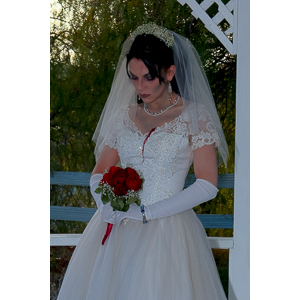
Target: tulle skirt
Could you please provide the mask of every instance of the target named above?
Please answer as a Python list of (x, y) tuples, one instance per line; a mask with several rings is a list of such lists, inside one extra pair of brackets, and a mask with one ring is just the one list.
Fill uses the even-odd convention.
[(226, 299), (208, 240), (203, 226), (192, 209), (175, 215), (157, 220), (150, 221), (146, 224), (139, 222), (129, 221), (119, 226), (114, 225), (110, 235), (105, 244), (100, 244), (105, 233), (107, 224), (102, 222), (98, 209), (84, 231), (71, 259), (57, 300), (136, 300), (140, 299), (147, 300), (221, 300)]

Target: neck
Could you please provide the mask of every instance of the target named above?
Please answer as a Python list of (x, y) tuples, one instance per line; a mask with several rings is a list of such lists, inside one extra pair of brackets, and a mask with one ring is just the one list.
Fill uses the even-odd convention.
[[(163, 93), (160, 98), (159, 98), (155, 101), (151, 103), (148, 103), (147, 106), (150, 111), (158, 111), (165, 108), (170, 105), (168, 98), (168, 93), (167, 91)], [(172, 96), (172, 100), (174, 100), (174, 93)], [(173, 104), (173, 101), (172, 102)]]

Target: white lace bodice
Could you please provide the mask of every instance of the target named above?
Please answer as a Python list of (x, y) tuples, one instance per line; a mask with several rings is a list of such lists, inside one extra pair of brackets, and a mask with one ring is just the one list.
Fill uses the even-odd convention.
[(209, 121), (207, 112), (203, 109), (203, 116), (202, 121), (206, 122), (207, 132), (201, 131), (198, 136), (193, 136), (189, 135), (188, 124), (184, 112), (172, 121), (156, 128), (148, 137), (148, 133), (144, 134), (138, 129), (133, 121), (129, 118), (128, 109), (126, 109), (123, 116), (117, 121), (114, 139), (106, 142), (111, 147), (117, 149), (120, 157), (122, 167), (130, 166), (141, 173), (144, 179), (143, 189), (140, 194), (142, 202), (146, 206), (167, 198), (181, 191), (184, 186), (186, 176), (193, 160), (193, 150), (207, 144), (218, 143), (218, 138)]

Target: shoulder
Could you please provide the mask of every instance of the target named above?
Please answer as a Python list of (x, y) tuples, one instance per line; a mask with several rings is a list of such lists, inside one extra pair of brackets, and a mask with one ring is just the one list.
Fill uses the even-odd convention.
[(135, 117), (137, 113), (137, 110), (141, 109), (140, 108), (140, 104), (136, 105), (132, 104), (128, 106), (126, 110), (127, 113), (130, 119), (134, 120)]
[(202, 104), (197, 104), (188, 100), (184, 99), (183, 98), (183, 103), (182, 114), (185, 120), (188, 121), (194, 120), (196, 119), (200, 120), (201, 119), (205, 119), (210, 116), (210, 114), (207, 108)]

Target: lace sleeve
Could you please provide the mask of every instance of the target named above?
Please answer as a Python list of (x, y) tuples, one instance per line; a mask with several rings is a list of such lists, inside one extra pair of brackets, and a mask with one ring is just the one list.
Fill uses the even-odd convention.
[(115, 122), (113, 128), (111, 128), (111, 132), (110, 133), (105, 140), (104, 144), (110, 147), (110, 148), (117, 149), (117, 140), (118, 134), (123, 126), (124, 126), (124, 120), (125, 120), (128, 108), (122, 108), (122, 109), (119, 115), (117, 116), (115, 116)]
[(198, 148), (200, 148), (205, 145), (208, 145), (215, 144), (215, 148), (216, 147), (220, 145), (220, 139), (216, 129), (212, 118), (210, 114), (202, 105), (198, 111), (198, 118), (199, 132), (196, 134), (190, 134), (190, 143), (192, 150), (194, 150)]
[(109, 146), (110, 148), (117, 149), (117, 140), (115, 135), (115, 139), (112, 135), (110, 138), (110, 139), (105, 140), (105, 145)]

